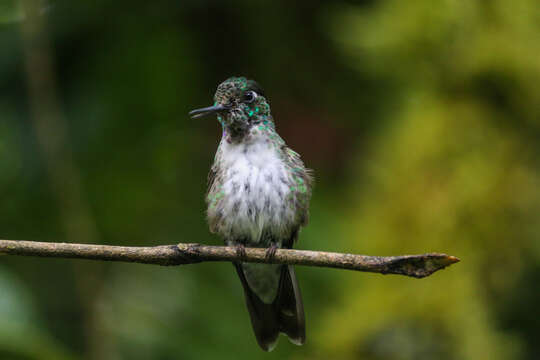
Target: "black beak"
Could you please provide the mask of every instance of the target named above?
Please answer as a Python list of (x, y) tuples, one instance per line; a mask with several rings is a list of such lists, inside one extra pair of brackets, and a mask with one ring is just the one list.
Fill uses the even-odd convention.
[(229, 108), (228, 106), (220, 105), (213, 105), (215, 106), (204, 107), (206, 108), (197, 109), (190, 111), (189, 114), (193, 119), (203, 117), (211, 114), (228, 110)]

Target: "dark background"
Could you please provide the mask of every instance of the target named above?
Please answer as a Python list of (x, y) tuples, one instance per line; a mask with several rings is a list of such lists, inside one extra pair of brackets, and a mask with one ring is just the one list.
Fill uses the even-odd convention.
[(536, 359), (539, 353), (540, 253), (540, 4), (535, 0), (495, 1), (236, 1), (31, 1), (1, 0), (0, 5), (0, 238), (127, 245), (150, 245), (192, 242), (222, 244), (206, 230), (204, 197), (206, 176), (222, 131), (214, 118), (192, 120), (186, 115), (190, 109), (211, 105), (216, 86), (231, 75), (254, 78), (264, 87), (280, 134), (315, 172), (317, 181), (311, 206), (311, 223), (302, 233), (297, 248), (381, 255), (393, 255), (437, 251), (457, 255), (463, 262), (423, 280), (305, 267), (297, 268), (306, 307), (308, 339), (304, 347), (296, 347), (283, 338), (274, 353), (263, 354), (254, 341), (239, 281), (229, 263), (214, 263), (168, 268), (144, 265), (0, 256), (0, 359), (248, 359), (253, 357), (303, 359)]

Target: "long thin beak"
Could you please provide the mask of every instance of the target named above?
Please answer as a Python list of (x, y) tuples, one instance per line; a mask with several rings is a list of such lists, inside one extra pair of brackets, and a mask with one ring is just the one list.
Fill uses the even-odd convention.
[(193, 119), (203, 117), (217, 112), (221, 112), (229, 109), (229, 107), (222, 105), (213, 105), (215, 106), (211, 106), (190, 111), (189, 114)]

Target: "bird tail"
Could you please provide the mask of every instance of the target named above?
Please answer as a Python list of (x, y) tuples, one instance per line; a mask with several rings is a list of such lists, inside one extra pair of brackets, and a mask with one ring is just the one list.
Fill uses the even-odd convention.
[(287, 265), (283, 265), (281, 269), (278, 292), (273, 303), (269, 304), (264, 303), (250, 287), (247, 281), (241, 264), (235, 263), (236, 270), (241, 280), (244, 290), (245, 298), (253, 329), (258, 343), (261, 348), (266, 351), (270, 351), (275, 347), (280, 332), (285, 333), (291, 342), (297, 345), (302, 345), (305, 341), (305, 322), (303, 306), (301, 295), (293, 266)]

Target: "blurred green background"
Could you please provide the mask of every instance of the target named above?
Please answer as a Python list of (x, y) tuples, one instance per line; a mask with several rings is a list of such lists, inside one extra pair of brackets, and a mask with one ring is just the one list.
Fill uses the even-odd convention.
[(0, 238), (130, 245), (151, 245), (190, 242), (222, 244), (206, 230), (204, 197), (207, 175), (222, 130), (214, 119), (190, 120), (188, 110), (211, 104), (216, 85), (233, 74), (256, 79), (265, 89), (280, 134), (315, 171), (317, 182), (311, 206), (311, 223), (302, 233), (297, 248), (381, 255), (393, 255), (439, 251), (459, 256), (463, 262), (424, 280), (305, 267), (297, 269), (304, 297), (308, 334), (306, 346), (296, 347), (283, 338), (274, 353), (264, 354), (254, 340), (238, 279), (229, 263), (212, 263), (170, 268), (145, 265), (0, 256), (0, 359), (9, 359), (313, 359), (537, 359), (540, 350), (540, 148), (540, 4), (537, 0), (451, 1), (412, 0), (320, 1), (134, 1), (0, 0)]

